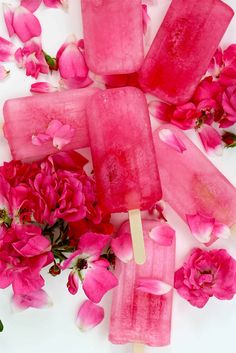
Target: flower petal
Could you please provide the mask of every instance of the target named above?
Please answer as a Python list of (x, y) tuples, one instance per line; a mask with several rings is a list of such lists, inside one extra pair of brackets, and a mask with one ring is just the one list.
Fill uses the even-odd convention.
[(199, 242), (204, 243), (208, 243), (211, 239), (211, 237), (215, 222), (215, 219), (210, 217), (205, 216), (198, 213), (194, 215), (186, 215), (186, 219), (190, 229), (193, 235)]
[(11, 61), (14, 57), (14, 52), (15, 54), (16, 49), (14, 45), (14, 44), (7, 40), (1, 37), (0, 38), (0, 61), (3, 62)]
[(206, 151), (208, 153), (214, 152), (217, 155), (222, 155), (223, 151), (222, 140), (221, 136), (212, 126), (208, 125), (205, 125), (198, 130), (199, 136)]
[(143, 31), (144, 35), (146, 34), (147, 30), (148, 24), (150, 21), (150, 16), (148, 14), (147, 10), (147, 6), (146, 4), (142, 4), (142, 8), (143, 24)]
[(94, 82), (91, 78), (87, 76), (87, 77), (83, 78), (85, 77), (79, 78), (81, 77), (76, 78), (66, 79), (61, 79), (60, 84), (62, 88), (66, 89), (70, 89), (85, 88), (89, 86)]
[(22, 6), (28, 9), (29, 11), (34, 12), (38, 9), (42, 1), (43, 0), (21, 0), (21, 6)]
[(59, 90), (59, 87), (56, 87), (54, 86), (48, 82), (35, 82), (37, 83), (32, 84), (30, 90), (33, 93), (50, 93), (55, 92)]
[(3, 80), (4, 79), (9, 75), (10, 71), (6, 70), (4, 66), (0, 64), (0, 80)]
[(36, 146), (40, 146), (49, 141), (52, 138), (49, 135), (41, 133), (37, 134), (39, 135), (32, 135), (32, 144)]
[(12, 37), (14, 35), (15, 31), (13, 27), (13, 22), (14, 10), (7, 4), (3, 3), (3, 10), (5, 23), (8, 31), (9, 37)]
[(171, 114), (173, 111), (173, 106), (171, 106), (165, 103), (155, 100), (156, 101), (151, 101), (148, 106), (149, 106), (149, 110), (150, 114), (159, 120), (166, 122), (170, 122), (171, 118)]
[(88, 69), (83, 55), (77, 46), (76, 43), (71, 42), (66, 46), (59, 57), (58, 65), (61, 77), (65, 79), (77, 78), (79, 77), (86, 78), (88, 73)]
[(19, 310), (24, 310), (30, 307), (36, 308), (40, 308), (47, 307), (52, 305), (52, 301), (48, 295), (44, 290), (41, 289), (27, 294), (21, 294), (23, 295), (18, 294), (14, 294), (12, 298), (12, 303), (15, 308)]
[(45, 5), (46, 6), (52, 8), (57, 8), (61, 6), (64, 6), (62, 7), (67, 8), (68, 6), (68, 0), (43, 0), (43, 1)]
[(140, 278), (137, 282), (137, 290), (147, 293), (153, 294), (156, 295), (163, 295), (168, 293), (172, 288), (172, 286), (162, 281), (155, 279), (151, 279)]
[(111, 247), (114, 253), (122, 262), (127, 263), (133, 258), (133, 254), (132, 241), (129, 233), (120, 231), (117, 237), (112, 239), (111, 243)]
[(86, 254), (88, 256), (92, 259), (93, 257), (98, 258), (101, 254), (103, 250), (109, 243), (111, 239), (111, 237), (107, 235), (89, 232), (84, 234), (80, 237), (78, 249), (82, 254)]
[(231, 232), (230, 228), (226, 225), (221, 223), (215, 222), (215, 224), (213, 230), (212, 235), (218, 238), (227, 239), (230, 237), (231, 233)]
[(34, 14), (27, 9), (22, 6), (19, 6), (15, 11), (13, 17), (13, 25), (14, 31), (18, 37), (19, 37), (22, 42), (25, 42), (29, 40), (34, 37), (37, 37), (41, 35), (41, 26), (39, 21), (34, 15)]
[(166, 143), (169, 146), (176, 151), (180, 153), (183, 153), (186, 149), (186, 148), (183, 142), (170, 130), (165, 128), (164, 130), (164, 128), (159, 131), (159, 136), (162, 142)]
[(95, 304), (89, 300), (86, 300), (81, 306), (79, 309), (76, 320), (76, 324), (81, 331), (87, 331), (93, 328), (99, 324), (101, 323), (104, 318), (104, 309), (101, 307)]
[(63, 125), (62, 127), (58, 129), (53, 138), (53, 146), (59, 149), (60, 150), (65, 146), (70, 143), (75, 133), (75, 129), (73, 128), (69, 125)]
[(118, 281), (116, 277), (110, 271), (105, 268), (101, 266), (96, 266), (96, 262), (94, 262), (92, 268), (88, 270), (87, 270), (85, 278), (83, 282), (83, 289), (86, 295), (91, 301), (95, 303), (99, 303), (103, 297), (106, 293), (106, 292), (110, 290), (118, 285)]
[(165, 246), (170, 246), (172, 243), (175, 236), (175, 231), (166, 223), (159, 223), (157, 226), (152, 229), (149, 233), (150, 238), (156, 242), (160, 245)]
[(38, 235), (40, 236), (34, 236), (27, 240), (29, 241), (23, 240), (21, 240), (12, 244), (13, 248), (21, 255), (24, 257), (33, 257), (44, 253), (50, 251), (51, 247), (51, 243), (50, 242), (46, 237), (42, 236)]
[(75, 271), (71, 271), (68, 277), (67, 287), (69, 291), (72, 295), (74, 295), (78, 292), (79, 284), (79, 277), (77, 272)]

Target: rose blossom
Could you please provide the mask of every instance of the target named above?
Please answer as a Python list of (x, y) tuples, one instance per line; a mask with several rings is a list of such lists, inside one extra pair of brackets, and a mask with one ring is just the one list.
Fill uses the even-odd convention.
[(174, 285), (180, 295), (188, 301), (194, 306), (201, 308), (206, 304), (210, 297), (214, 296), (219, 299), (224, 300), (231, 300), (236, 292), (236, 261), (230, 256), (226, 250), (222, 249), (216, 249), (209, 251), (205, 251), (196, 247), (191, 252), (184, 264), (175, 274), (175, 283)]

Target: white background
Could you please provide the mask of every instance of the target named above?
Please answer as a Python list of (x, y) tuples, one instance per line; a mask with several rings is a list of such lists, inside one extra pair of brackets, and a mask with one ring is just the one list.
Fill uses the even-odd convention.
[[(53, 306), (47, 309), (39, 310), (30, 309), (19, 313), (13, 313), (10, 306), (11, 289), (1, 290), (0, 295), (0, 317), (5, 325), (5, 330), (0, 336), (0, 353), (63, 353), (67, 351), (71, 353), (85, 352), (90, 353), (125, 353), (132, 352), (132, 345), (120, 346), (112, 345), (107, 339), (111, 298), (110, 292), (101, 303), (105, 306), (106, 317), (102, 324), (90, 332), (83, 334), (79, 332), (74, 323), (75, 313), (84, 297), (81, 291), (79, 295), (73, 296), (68, 293), (66, 288), (67, 272), (56, 278), (50, 277), (45, 269), (46, 289), (53, 301)], [(169, 347), (161, 348), (146, 348), (146, 352), (179, 353), (220, 352), (232, 353), (236, 351), (235, 335), (236, 329), (236, 298), (231, 301), (220, 301), (212, 298), (203, 310), (193, 307), (174, 292), (172, 335), (172, 342)], [(69, 14), (61, 10), (41, 8), (37, 13), (42, 25), (43, 32), (42, 37), (44, 50), (53, 56), (69, 34), (75, 33), (80, 39), (82, 37), (80, 11), (80, 1), (70, 0)], [(34, 80), (26, 77), (23, 71), (16, 68), (15, 64), (5, 66), (11, 70), (10, 78), (0, 83), (0, 122), (2, 118), (2, 106), (5, 100), (10, 98), (28, 95), (30, 86)], [(167, 209), (168, 219), (177, 232), (177, 250), (176, 269), (183, 263), (184, 258), (191, 248), (199, 245), (192, 237), (184, 223), (171, 210)], [(223, 157), (211, 157), (212, 161), (236, 187), (236, 150), (225, 150)], [(152, 18), (151, 31), (149, 38), (150, 42), (162, 19), (170, 2), (169, 0), (156, 0), (154, 6), (149, 7), (149, 12)], [(222, 42), (223, 48), (232, 43), (236, 43), (236, 15)], [(236, 258), (236, 237), (226, 241), (219, 241), (213, 246), (217, 248), (227, 248), (231, 255)], [(3, 137), (0, 137), (0, 163), (11, 159), (7, 144)], [(0, 9), (0, 36), (7, 38), (7, 33), (4, 23), (2, 12)], [(226, 1), (236, 12), (236, 0), (231, 0)], [(199, 145), (198, 138), (191, 133), (187, 134)], [(14, 0), (7, 0), (13, 4)], [(43, 75), (39, 80), (44, 80)]]

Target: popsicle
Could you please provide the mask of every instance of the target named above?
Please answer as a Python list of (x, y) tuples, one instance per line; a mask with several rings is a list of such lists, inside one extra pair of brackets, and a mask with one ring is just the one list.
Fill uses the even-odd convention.
[(144, 57), (143, 40), (142, 7), (142, 0), (82, 0), (81, 3), (85, 50), (85, 56), (87, 64), (90, 70), (98, 74), (104, 75), (133, 73), (140, 69)]
[(89, 146), (89, 140), (86, 119), (86, 106), (91, 96), (99, 89), (91, 88), (80, 89), (19, 98), (7, 100), (3, 108), (4, 118), (4, 134), (8, 141), (13, 158), (25, 161), (30, 161), (40, 159), (50, 154), (56, 153), (59, 149), (64, 150), (76, 149)]
[(140, 84), (144, 91), (152, 93), (162, 100), (174, 104), (181, 104), (189, 100), (201, 78), (207, 70), (208, 65), (216, 50), (234, 14), (233, 10), (223, 2), (219, 0), (206, 0), (202, 1), (196, 0), (172, 0), (171, 4), (146, 57), (140, 71)]
[(146, 100), (144, 95), (139, 89), (132, 87), (125, 87), (101, 91), (93, 95), (87, 109), (88, 126), (93, 163), (97, 187), (97, 196), (101, 206), (105, 210), (111, 213), (120, 212), (129, 212), (131, 225), (135, 258), (137, 262), (141, 263), (145, 262), (144, 247), (142, 240), (142, 232), (140, 210), (145, 210), (150, 208), (155, 202), (161, 198), (161, 190), (159, 177), (155, 155), (150, 122)]
[[(191, 215), (200, 214), (208, 217), (212, 217), (217, 221), (231, 228), (236, 224), (236, 189), (187, 137), (181, 130), (174, 126), (167, 124), (158, 128), (154, 133), (154, 141), (160, 174), (163, 192), (163, 197), (185, 222), (186, 220), (186, 215)], [(182, 144), (182, 153), (176, 149), (169, 143), (173, 139), (177, 139), (178, 142)], [(169, 142), (166, 139), (169, 136)]]
[[(121, 344), (130, 343), (143, 344), (151, 346), (164, 346), (170, 343), (171, 324), (172, 302), (173, 291), (170, 287), (166, 294), (160, 295), (141, 291), (140, 285), (144, 286), (142, 282), (144, 280), (161, 281), (173, 287), (173, 281), (175, 265), (175, 238), (174, 231), (168, 244), (160, 243), (151, 239), (149, 233), (154, 230), (160, 223), (160, 221), (150, 220), (143, 220), (143, 224), (145, 245), (148, 256), (146, 263), (141, 266), (137, 266), (133, 260), (126, 264), (117, 258), (115, 266), (115, 273), (119, 281), (119, 285), (114, 289), (113, 294), (110, 322), (109, 339), (113, 344)], [(119, 231), (118, 236), (124, 233), (130, 233), (129, 225), (126, 221), (121, 227)]]

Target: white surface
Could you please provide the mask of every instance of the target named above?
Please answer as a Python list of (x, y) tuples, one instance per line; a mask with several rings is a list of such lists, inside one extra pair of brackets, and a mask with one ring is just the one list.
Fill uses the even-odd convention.
[[(111, 298), (110, 292), (102, 302), (105, 306), (106, 318), (104, 322), (92, 331), (85, 334), (80, 333), (74, 324), (74, 318), (77, 309), (84, 298), (81, 292), (75, 296), (70, 295), (66, 290), (67, 272), (55, 279), (48, 275), (45, 269), (46, 289), (55, 304), (51, 308), (42, 310), (30, 309), (24, 312), (12, 313), (10, 306), (11, 289), (0, 291), (0, 317), (5, 325), (5, 330), (0, 336), (0, 353), (62, 353), (66, 352), (75, 353), (81, 352), (86, 353), (132, 353), (132, 345), (120, 346), (112, 345), (107, 339), (109, 320), (109, 310)], [(146, 348), (146, 352), (179, 353), (198, 353), (202, 352), (227, 353), (235, 353), (236, 349), (235, 337), (236, 321), (236, 298), (231, 301), (220, 301), (212, 298), (204, 309), (196, 309), (175, 293), (174, 297), (172, 335), (172, 344), (165, 348)], [(43, 48), (53, 56), (69, 34), (74, 33), (81, 38), (81, 25), (79, 5), (79, 1), (71, 0), (69, 15), (61, 10), (50, 10), (42, 7), (37, 13), (43, 28)], [(35, 80), (26, 77), (23, 71), (15, 68), (15, 64), (5, 65), (12, 70), (9, 78), (0, 84), (0, 110), (6, 99), (20, 96), (29, 95), (30, 84)], [(200, 246), (193, 239), (186, 226), (172, 211), (168, 209), (168, 215), (170, 222), (177, 231), (177, 254), (176, 269), (181, 265), (186, 254), (195, 246)], [(236, 149), (225, 151), (223, 156), (212, 159), (215, 164), (236, 187)], [(154, 20), (152, 24), (152, 36), (154, 35), (156, 24), (160, 22), (170, 2), (169, 0), (158, 0), (154, 6), (149, 9)], [(236, 16), (228, 30), (222, 42), (224, 47), (230, 43), (236, 43)], [(225, 247), (236, 259), (236, 237), (226, 241), (219, 241), (213, 246), (218, 248)], [(10, 160), (10, 156), (6, 141), (0, 137), (0, 163), (5, 160)], [(3, 19), (2, 12), (0, 12), (0, 36), (7, 38), (7, 34)], [(236, 10), (236, 0), (228, 0), (227, 3)], [(190, 134), (194, 141), (199, 144), (198, 139)], [(39, 80), (44, 80), (43, 75)]]

